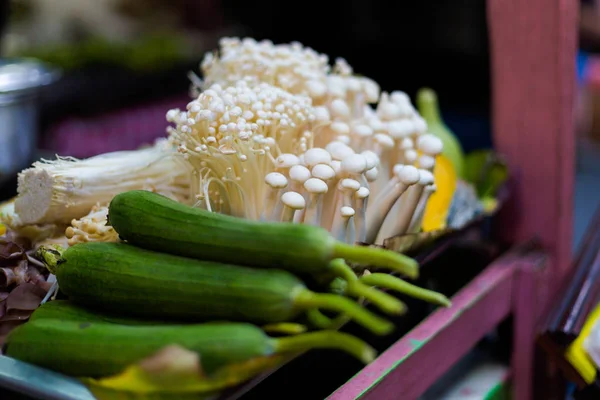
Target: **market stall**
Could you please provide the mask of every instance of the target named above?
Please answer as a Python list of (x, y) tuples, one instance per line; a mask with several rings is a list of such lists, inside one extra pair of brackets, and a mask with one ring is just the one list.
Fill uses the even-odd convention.
[[(168, 139), (147, 148), (76, 161), (65, 159), (39, 164), (21, 173), (18, 198), (3, 208), (3, 221), (9, 232), (44, 238), (32, 248), (16, 240), (4, 240), (5, 260), (38, 266), (44, 291), (30, 290), (37, 307), (14, 308), (20, 316), (6, 343), (6, 356), (0, 357), (0, 382), (9, 388), (41, 398), (77, 399), (110, 398), (110, 393), (190, 395), (219, 399), (282, 397), (348, 399), (418, 399), (493, 330), (513, 319), (510, 370), (500, 380), (511, 385), (515, 400), (533, 398), (535, 339), (546, 309), (571, 268), (572, 196), (575, 151), (573, 117), (577, 5), (566, 1), (489, 1), (488, 12), (492, 53), (494, 152), (463, 155), (440, 118), (434, 91), (419, 91), (415, 108), (404, 92), (381, 93), (375, 82), (355, 74), (347, 63), (338, 60), (331, 71), (323, 68), (323, 58), (298, 44), (270, 52), (273, 44), (227, 39), (221, 42), (220, 54), (206, 56), (202, 64), (203, 82), (193, 77), (192, 99), (185, 108), (167, 111)], [(277, 74), (251, 63), (254, 50), (292, 58), (290, 62), (271, 61), (281, 70)], [(253, 325), (161, 325), (163, 319), (190, 322), (221, 320), (257, 323)], [(209, 340), (193, 342), (193, 336), (228, 338), (226, 350)], [(306, 59), (299, 79), (292, 55), (297, 51)], [(125, 344), (136, 338), (160, 353)], [(67, 190), (69, 179), (91, 185)], [(200, 360), (185, 349), (200, 348)], [(179, 371), (172, 359), (188, 361)], [(244, 346), (248, 337), (255, 337), (254, 348)], [(27, 277), (20, 290), (36, 285)], [(176, 349), (164, 346), (173, 342), (187, 345)], [(214, 262), (232, 264), (228, 270)], [(5, 296), (15, 299), (15, 288)], [(505, 183), (507, 165), (511, 178)], [(123, 322), (133, 316), (135, 324)]]

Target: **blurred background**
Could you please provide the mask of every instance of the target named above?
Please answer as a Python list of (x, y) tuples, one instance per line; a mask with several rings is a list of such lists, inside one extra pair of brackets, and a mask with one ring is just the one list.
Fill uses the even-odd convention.
[[(189, 98), (188, 71), (199, 73), (199, 63), (206, 52), (214, 50), (221, 36), (249, 36), (259, 39), (267, 38), (277, 43), (297, 41), (333, 58), (344, 57), (357, 72), (375, 79), (384, 90), (402, 90), (413, 96), (420, 87), (429, 86), (438, 92), (444, 120), (461, 141), (465, 151), (492, 146), (490, 126), (490, 69), (485, 0), (441, 0), (413, 2), (313, 0), (286, 4), (269, 0), (259, 2), (234, 0), (0, 0), (0, 51), (3, 57), (30, 57), (45, 62), (48, 69), (61, 71), (59, 76), (35, 70), (35, 79), (29, 78), (29, 86), (46, 85), (36, 98), (35, 109), (30, 97), (15, 96), (13, 84), (18, 74), (0, 74), (0, 92), (6, 100), (0, 102), (13, 116), (26, 111), (34, 117), (8, 117), (8, 111), (0, 114), (0, 118), (10, 122), (4, 132), (3, 143), (23, 142), (24, 134), (8, 139), (10, 131), (25, 130), (33, 132), (26, 143), (4, 147), (6, 155), (0, 154), (0, 198), (14, 196), (16, 172), (38, 157), (56, 154), (83, 157), (110, 151), (135, 148), (165, 134), (165, 110), (186, 105)], [(581, 53), (578, 59), (578, 102), (577, 106), (579, 147), (576, 209), (576, 243), (589, 216), (600, 200), (600, 189), (593, 190), (600, 168), (600, 63), (594, 54), (600, 49), (600, 9), (592, 2), (582, 2), (581, 35)], [(38, 123), (26, 125), (24, 121), (33, 119)]]

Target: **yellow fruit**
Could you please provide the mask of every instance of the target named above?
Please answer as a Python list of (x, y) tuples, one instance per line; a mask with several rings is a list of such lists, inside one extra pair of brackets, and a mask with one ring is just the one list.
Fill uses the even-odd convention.
[(436, 162), (434, 170), (434, 176), (435, 184), (437, 188), (436, 192), (432, 194), (426, 206), (422, 226), (423, 232), (429, 232), (445, 228), (448, 214), (452, 200), (457, 184), (457, 174), (450, 160), (441, 154), (436, 157)]

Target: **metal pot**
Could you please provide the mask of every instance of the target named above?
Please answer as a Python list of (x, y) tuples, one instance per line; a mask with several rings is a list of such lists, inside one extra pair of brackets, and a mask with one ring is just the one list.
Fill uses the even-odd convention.
[(31, 164), (36, 149), (38, 132), (38, 99), (41, 88), (53, 82), (57, 78), (58, 73), (35, 61), (22, 59), (2, 59), (0, 63), (0, 185), (13, 178), (17, 173)]

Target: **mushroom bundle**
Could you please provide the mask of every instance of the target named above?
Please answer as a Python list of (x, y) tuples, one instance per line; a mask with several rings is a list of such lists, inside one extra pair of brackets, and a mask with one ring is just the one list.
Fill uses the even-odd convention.
[(174, 125), (168, 129), (169, 139), (193, 170), (191, 187), (197, 206), (249, 219), (313, 224), (326, 228), (340, 240), (351, 242), (379, 243), (384, 238), (419, 230), (427, 200), (436, 189), (433, 173), (436, 157), (442, 150), (442, 142), (435, 136), (427, 133), (427, 125), (404, 92), (382, 92), (372, 79), (355, 75), (346, 61), (338, 58), (330, 68), (328, 57), (298, 43), (275, 45), (269, 41), (258, 42), (252, 39), (225, 38), (220, 41), (220, 52), (207, 54), (201, 65), (204, 81), (196, 80), (197, 97), (188, 104), (185, 110), (170, 110), (166, 117)]

